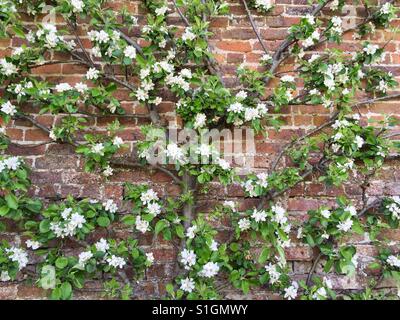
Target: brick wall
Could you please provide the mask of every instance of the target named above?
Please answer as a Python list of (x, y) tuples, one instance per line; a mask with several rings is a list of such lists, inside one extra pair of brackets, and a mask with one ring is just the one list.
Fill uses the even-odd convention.
[[(11, 154), (23, 156), (32, 168), (32, 195), (48, 201), (65, 197), (70, 194), (76, 197), (87, 197), (99, 199), (113, 199), (121, 204), (124, 182), (147, 183), (152, 186), (161, 194), (178, 195), (179, 189), (168, 176), (160, 172), (118, 169), (107, 183), (98, 175), (83, 172), (83, 161), (70, 146), (61, 144), (39, 145), (48, 139), (48, 135), (25, 121), (19, 120), (8, 124), (7, 134), (15, 142), (39, 146), (21, 147), (12, 145), (9, 150)], [(213, 51), (228, 84), (235, 86), (236, 82), (235, 69), (242, 63), (256, 67), (263, 52), (246, 16), (243, 5), (237, 0), (228, 0), (231, 14), (213, 19), (210, 30), (215, 34), (210, 40)], [(329, 118), (329, 110), (315, 106), (290, 106), (281, 110), (285, 123), (279, 133), (270, 128), (267, 137), (257, 136), (256, 170), (267, 170), (275, 155), (291, 138), (319, 125)], [(280, 198), (280, 202), (286, 207), (294, 220), (304, 220), (307, 210), (315, 209), (324, 204), (334, 204), (336, 197), (342, 193), (353, 200), (355, 204), (360, 204), (361, 190), (355, 177), (340, 187), (327, 187), (316, 180), (314, 175)], [(138, 298), (160, 297), (164, 292), (164, 285), (170, 281), (177, 253), (170, 244), (159, 238), (149, 235), (140, 237), (140, 243), (145, 247), (151, 247), (157, 263), (148, 272), (144, 280), (140, 282), (135, 292)], [(257, 25), (268, 49), (274, 51), (287, 34), (287, 28), (298, 21), (309, 9), (306, 0), (277, 0), (275, 10), (267, 16), (252, 12)], [(371, 183), (367, 193), (370, 197), (400, 194), (400, 168), (396, 162), (387, 162)], [(199, 211), (207, 211), (220, 200), (231, 199), (239, 201), (242, 209), (252, 208), (259, 200), (244, 198), (240, 186), (234, 185), (225, 188), (214, 182), (208, 194), (199, 198)], [(56, 64), (35, 69), (35, 73), (47, 81), (77, 83), (87, 69), (80, 66)], [(398, 35), (377, 30), (372, 42), (382, 45), (394, 37), (388, 45), (384, 65), (400, 79), (400, 39)], [(287, 252), (295, 278), (304, 278), (312, 265), (313, 253), (311, 249), (296, 242)], [(19, 282), (0, 283), (0, 299), (29, 299), (45, 297), (45, 293), (39, 289)], [(381, 119), (383, 114), (399, 115), (397, 100), (362, 107), (361, 111), (366, 119)], [(146, 120), (120, 119), (125, 128), (120, 135), (124, 140), (132, 144), (140, 137), (139, 127)], [(343, 289), (361, 289), (365, 283), (365, 277), (359, 276), (352, 278), (331, 274), (335, 287)], [(147, 112), (137, 102), (130, 100), (128, 90), (120, 89), (117, 94), (127, 112)], [(365, 257), (374, 255), (376, 249), (371, 245), (363, 242), (362, 237), (347, 239), (356, 245), (361, 263)], [(100, 297), (101, 283), (92, 282), (84, 290), (76, 291), (75, 298), (80, 299)], [(263, 290), (253, 291), (245, 297), (239, 291), (227, 290), (228, 298), (248, 298), (263, 299), (276, 296)], [(360, 44), (352, 39), (352, 34), (347, 34), (342, 45), (325, 44), (318, 48), (335, 47), (350, 51), (358, 51)], [(0, 56), (9, 55), (12, 47), (21, 45), (20, 39), (0, 40)], [(142, 25), (144, 12), (140, 7), (140, 1), (113, 1), (117, 7), (127, 3), (134, 14), (138, 14)], [(163, 117), (174, 119), (174, 102), (163, 102), (158, 108)], [(59, 116), (45, 114), (34, 116), (40, 123), (49, 127), (59, 122)], [(355, 14), (362, 15), (364, 8), (352, 5), (353, 1), (347, 1), (351, 23), (357, 22)], [(93, 131), (103, 131), (112, 118), (99, 118), (92, 121)], [(18, 242), (21, 236), (14, 232), (17, 228), (10, 225), (9, 232), (0, 234), (0, 238)], [(123, 238), (131, 236), (130, 231), (121, 225), (115, 225), (114, 229), (117, 236)], [(394, 241), (400, 241), (400, 230), (392, 230), (387, 235)], [(178, 15), (171, 14), (171, 22), (182, 26)], [(27, 104), (23, 110), (34, 113), (36, 109)], [(80, 252), (72, 242), (68, 250)], [(279, 70), (289, 70), (292, 66), (285, 64)], [(137, 27), (131, 34), (136, 37), (140, 32)], [(276, 81), (271, 81), (268, 90), (276, 85)], [(392, 25), (399, 26), (400, 20), (395, 20)], [(90, 49), (90, 41), (86, 39), (84, 43)], [(102, 234), (96, 234), (90, 237), (97, 238)], [(321, 266), (315, 273), (322, 273)], [(391, 285), (384, 282), (383, 286)], [(219, 237), (224, 238), (223, 232)]]

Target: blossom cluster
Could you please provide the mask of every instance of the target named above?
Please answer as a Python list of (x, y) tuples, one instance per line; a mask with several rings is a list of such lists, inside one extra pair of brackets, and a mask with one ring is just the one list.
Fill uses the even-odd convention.
[(4, 281), (2, 282), (13, 280), (15, 279), (18, 272), (19, 271), (27, 266), (28, 262), (28, 255), (26, 251), (19, 247), (15, 246), (10, 246), (9, 243), (3, 240), (0, 244), (0, 281)]
[[(159, 202), (159, 198), (156, 192), (152, 189), (147, 189), (147, 190), (143, 192), (140, 196), (140, 200), (141, 204), (144, 208), (145, 212), (149, 214), (153, 217), (155, 217), (161, 213), (161, 206)], [(142, 233), (146, 233), (149, 229), (149, 221), (142, 219), (141, 215), (137, 215), (135, 223), (136, 225), (136, 229)]]
[(55, 25), (48, 23), (44, 23), (46, 24), (42, 24), (36, 32), (31, 31), (26, 35), (26, 39), (33, 44), (39, 43), (43, 44), (44, 48), (50, 49), (71, 50), (75, 48), (76, 44), (74, 40), (67, 41), (62, 35), (60, 35)]
[(228, 123), (233, 123), (237, 126), (239, 126), (246, 122), (250, 122), (255, 120), (260, 119), (266, 116), (268, 112), (268, 108), (265, 103), (260, 102), (253, 106), (247, 104), (252, 101), (248, 99), (248, 92), (242, 90), (237, 93), (233, 102), (229, 105), (227, 109), (228, 115), (227, 119)]

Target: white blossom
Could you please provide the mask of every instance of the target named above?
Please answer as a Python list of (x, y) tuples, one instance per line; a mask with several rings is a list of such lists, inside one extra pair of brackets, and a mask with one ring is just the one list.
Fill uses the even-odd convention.
[(271, 55), (269, 54), (264, 54), (261, 58), (261, 62), (266, 63), (270, 63), (272, 60), (273, 59)]
[(0, 70), (4, 75), (9, 76), (18, 72), (17, 68), (13, 63), (5, 61), (7, 60), (5, 59), (0, 59)]
[(244, 118), (245, 116), (245, 121), (251, 121), (255, 119), (260, 118), (259, 110), (256, 108), (246, 108), (245, 111)]
[(286, 216), (286, 212), (284, 208), (279, 206), (274, 205), (274, 206), (271, 207), (272, 210), (275, 214), (272, 219), (272, 221), (274, 221), (280, 224), (281, 225), (285, 224), (288, 220)]
[(291, 285), (287, 288), (284, 289), (285, 292), (284, 297), (285, 298), (289, 300), (295, 299), (297, 296), (297, 292), (299, 287), (297, 283), (298, 282), (293, 281)]
[(136, 96), (139, 101), (144, 101), (148, 99), (149, 97), (149, 95), (147, 91), (142, 88), (138, 88), (136, 92)]
[(324, 284), (327, 288), (332, 289), (333, 287), (333, 285), (331, 280), (325, 277), (324, 276), (323, 281)]
[(195, 225), (192, 226), (187, 229), (186, 235), (189, 239), (193, 239), (195, 236), (196, 231), (197, 233), (197, 226)]
[(76, 213), (72, 213), (70, 217), (70, 221), (69, 221), (68, 225), (71, 229), (75, 229), (78, 228), (78, 229), (82, 228), (84, 223), (86, 223), (86, 220), (84, 216), (80, 214), (75, 212)]
[(267, 216), (265, 212), (266, 211), (259, 211), (255, 209), (252, 214), (251, 217), (257, 222), (262, 222), (266, 221), (266, 216)]
[(20, 270), (26, 266), (28, 262), (28, 257), (27, 253), (23, 249), (15, 247), (11, 247), (10, 249), (6, 249), (6, 251), (8, 255), (8, 257), (11, 261), (19, 263), (18, 264), (18, 269)]
[(146, 255), (146, 260), (149, 264), (153, 264), (155, 259), (154, 256), (155, 255), (151, 252), (149, 253), (144, 254)]
[(236, 102), (232, 104), (228, 107), (228, 110), (229, 112), (238, 113), (242, 112), (244, 109), (243, 105), (239, 102)]
[(81, 82), (80, 82), (76, 84), (75, 83), (75, 88), (78, 92), (83, 94), (84, 93), (88, 90), (88, 86), (85, 84)]
[(205, 264), (202, 269), (199, 273), (200, 276), (208, 278), (214, 277), (218, 273), (220, 268), (217, 263), (211, 262), (209, 262)]
[(3, 160), (4, 165), (10, 170), (17, 170), (21, 163), (20, 158), (16, 156), (11, 156), (13, 157), (8, 157), (8, 158)]
[(185, 30), (185, 31), (182, 36), (182, 40), (185, 42), (194, 40), (196, 37), (196, 36), (193, 32), (191, 27), (187, 27)]
[(331, 215), (331, 211), (330, 211), (326, 209), (325, 209), (321, 211), (321, 214), (324, 218), (329, 219)]
[(385, 80), (381, 79), (383, 80), (380, 80), (378, 87), (378, 90), (384, 93), (386, 93), (388, 89), (388, 85)]
[(124, 143), (122, 138), (118, 136), (115, 136), (113, 140), (113, 145), (117, 147), (118, 148), (120, 148), (123, 144)]
[(391, 266), (398, 268), (400, 268), (400, 259), (397, 257), (393, 255), (391, 255), (387, 258), (386, 262)]
[(97, 242), (95, 243), (95, 247), (97, 251), (105, 252), (109, 249), (109, 245), (107, 241), (103, 238), (102, 238)]
[(83, 11), (83, 9), (85, 6), (84, 2), (80, 0), (71, 0), (71, 4), (73, 7), (73, 12), (75, 13), (79, 13)]
[(213, 239), (210, 245), (211, 252), (212, 251), (218, 251), (218, 243), (214, 240)]
[(30, 240), (30, 239), (25, 242), (25, 243), (27, 247), (33, 249), (31, 250), (35, 250), (39, 248), (40, 247), (40, 243), (38, 241)]
[(5, 270), (1, 271), (0, 277), (0, 281), (5, 282), (9, 281), (10, 279), (11, 281), (11, 277), (9, 275), (8, 271), (3, 271)]
[(178, 161), (182, 163), (186, 160), (185, 159), (182, 148), (180, 148), (177, 144), (173, 143), (169, 143), (171, 144), (168, 144), (167, 148), (165, 151), (166, 155), (174, 161)]
[(135, 225), (137, 230), (144, 234), (145, 233), (148, 231), (149, 226), (149, 222), (145, 220), (142, 220), (140, 215), (139, 214), (136, 218)]
[(309, 14), (308, 13), (305, 17), (305, 18), (310, 25), (314, 25), (315, 23), (315, 17), (313, 15)]
[(126, 58), (127, 57), (131, 59), (135, 59), (136, 57), (136, 51), (135, 47), (131, 46), (127, 46), (124, 50), (124, 54)]
[(316, 54), (313, 54), (309, 60), (307, 61), (310, 63), (312, 63), (320, 58), (320, 55)]
[(186, 68), (185, 68), (180, 71), (180, 75), (185, 78), (189, 78), (188, 79), (192, 78), (192, 73), (190, 69)]
[(281, 273), (277, 270), (277, 266), (270, 263), (269, 264), (265, 266), (265, 268), (268, 273), (270, 278), (269, 281), (272, 285), (279, 281), (279, 279), (281, 275)]
[(348, 212), (352, 215), (350, 216), (355, 216), (357, 215), (357, 211), (355, 207), (353, 206), (346, 206), (348, 207), (344, 208), (344, 211)]
[(71, 85), (67, 83), (61, 83), (55, 86), (56, 93), (57, 92), (61, 93), (67, 91), (68, 91), (73, 89)]
[(341, 231), (346, 232), (350, 230), (353, 224), (353, 223), (352, 219), (348, 218), (348, 219), (344, 221), (339, 223), (337, 227), (339, 231), (340, 229)]
[(268, 108), (265, 103), (258, 103), (257, 105), (257, 109), (260, 115), (263, 115), (267, 114), (268, 110)]
[(181, 257), (180, 261), (184, 266), (185, 269), (188, 270), (193, 266), (196, 264), (196, 259), (197, 257), (193, 250), (189, 250), (185, 249), (181, 252)]
[(239, 91), (236, 95), (236, 98), (239, 100), (243, 100), (247, 98), (247, 93), (244, 91), (243, 90)]
[(368, 55), (374, 55), (379, 48), (379, 46), (378, 45), (368, 44), (367, 46), (363, 48), (363, 51)]
[(356, 143), (358, 148), (361, 148), (364, 144), (365, 142), (363, 138), (357, 135), (355, 138), (355, 143)]
[(281, 80), (283, 82), (294, 82), (295, 80), (295, 78), (294, 77), (289, 75), (286, 75), (282, 77)]
[(390, 3), (386, 3), (381, 7), (380, 12), (382, 14), (389, 14), (392, 7), (392, 4)]
[(223, 206), (228, 208), (232, 210), (233, 211), (237, 210), (236, 209), (236, 205), (234, 201), (224, 201)]
[(258, 9), (266, 11), (270, 10), (273, 6), (273, 4), (272, 0), (255, 0), (255, 7)]
[(320, 297), (326, 298), (327, 296), (327, 292), (325, 288), (323, 287), (320, 288), (314, 293), (312, 297), (316, 300), (320, 300)]
[(149, 204), (153, 201), (157, 201), (159, 199), (157, 194), (153, 189), (149, 189), (147, 190), (141, 194), (140, 198), (141, 202), (145, 205)]
[(91, 259), (93, 256), (93, 254), (89, 251), (85, 251), (87, 252), (83, 252), (79, 254), (79, 262), (78, 262), (81, 267), (84, 267), (87, 261)]
[(113, 168), (108, 165), (103, 171), (102, 174), (106, 177), (108, 177), (112, 175), (114, 170), (113, 169)]
[(90, 80), (94, 80), (98, 79), (99, 75), (100, 72), (96, 69), (95, 68), (91, 68), (87, 71), (86, 76), (86, 78)]
[(149, 203), (147, 206), (147, 208), (148, 212), (154, 216), (156, 216), (161, 213), (161, 207), (158, 203), (154, 202), (155, 203)]
[(126, 264), (126, 262), (122, 257), (118, 257), (114, 255), (110, 256), (112, 257), (106, 259), (107, 262), (111, 267), (120, 268), (122, 269)]
[(190, 293), (195, 289), (195, 283), (193, 279), (188, 277), (186, 278), (181, 280), (181, 284), (180, 289), (183, 291)]
[(11, 116), (14, 116), (17, 111), (15, 106), (8, 101), (1, 105), (1, 110), (2, 112)]
[(107, 211), (111, 213), (116, 213), (118, 209), (118, 207), (114, 202), (112, 199), (110, 199), (105, 202), (103, 202), (103, 204), (105, 211)]
[(205, 114), (203, 113), (200, 113), (196, 114), (193, 126), (194, 126), (195, 129), (201, 128), (205, 126), (207, 118)]
[(101, 143), (98, 143), (94, 144), (91, 148), (91, 152), (96, 154), (103, 155), (104, 155), (104, 145)]
[(238, 221), (239, 230), (240, 229), (242, 231), (248, 230), (250, 227), (250, 220), (246, 218), (243, 218)]
[(266, 188), (268, 187), (268, 174), (264, 172), (263, 172), (261, 173), (260, 173), (256, 175), (257, 179), (258, 179), (256, 183), (261, 187)]
[(342, 19), (339, 17), (336, 16), (332, 18), (331, 21), (333, 25), (333, 26), (332, 30), (337, 33), (342, 34), (343, 30), (342, 29)]

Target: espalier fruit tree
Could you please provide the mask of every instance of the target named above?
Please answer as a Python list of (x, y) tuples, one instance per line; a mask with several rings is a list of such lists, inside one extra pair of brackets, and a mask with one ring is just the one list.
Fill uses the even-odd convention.
[[(388, 228), (398, 228), (400, 219), (400, 197), (382, 197), (370, 201), (366, 191), (370, 181), (387, 160), (397, 160), (397, 144), (393, 142), (395, 119), (388, 116), (375, 123), (360, 121), (359, 107), (400, 97), (393, 90), (398, 86), (394, 76), (381, 66), (387, 44), (381, 47), (368, 40), (380, 29), (395, 33), (391, 23), (397, 16), (398, 10), (394, 1), (358, 1), (361, 16), (347, 29), (343, 22), (345, 0), (309, 1), (309, 12), (289, 28), (286, 38), (272, 51), (261, 37), (254, 15), (269, 16), (276, 4), (269, 0), (236, 1), (244, 11), (263, 52), (257, 68), (237, 66), (237, 85), (228, 84), (210, 46), (210, 21), (217, 16), (229, 15), (228, 3), (216, 0), (143, 0), (145, 22), (138, 29), (138, 19), (125, 8), (116, 8), (107, 0), (0, 0), (0, 33), (3, 38), (20, 39), (21, 44), (0, 60), (0, 114), (4, 126), (0, 134), (0, 212), (2, 233), (8, 229), (10, 219), (19, 229), (24, 243), (0, 242), (0, 281), (8, 282), (24, 279), (48, 292), (52, 299), (69, 299), (90, 280), (102, 281), (106, 296), (127, 299), (134, 298), (136, 285), (156, 261), (151, 249), (143, 250), (138, 241), (142, 234), (155, 233), (177, 249), (175, 275), (166, 288), (166, 297), (172, 299), (207, 299), (224, 298), (224, 289), (235, 288), (247, 293), (258, 288), (267, 288), (287, 299), (359, 299), (396, 297), (397, 292), (380, 293), (375, 290), (383, 279), (400, 280), (400, 257), (394, 245), (379, 236)], [(23, 157), (9, 156), (8, 146), (18, 144), (7, 137), (5, 127), (12, 127), (19, 118), (48, 133), (46, 144), (69, 144), (83, 161), (85, 170), (102, 176), (105, 183), (119, 169), (160, 171), (168, 176), (180, 189), (179, 195), (160, 195), (147, 185), (124, 183), (123, 207), (110, 199), (95, 200), (70, 197), (49, 202), (30, 196), (29, 167)], [(294, 138), (273, 157), (268, 171), (242, 172), (225, 158), (224, 152), (207, 143), (188, 143), (166, 139), (170, 126), (157, 108), (167, 97), (174, 102), (174, 112), (181, 122), (180, 128), (199, 135), (213, 129), (246, 127), (264, 135), (271, 126), (279, 131), (283, 123), (278, 112), (288, 105), (324, 106), (330, 113), (329, 119), (314, 129)], [(291, 220), (280, 197), (310, 177), (317, 177), (319, 184), (341, 186), (355, 176), (362, 191), (362, 206), (356, 206), (344, 196), (337, 197), (337, 205), (309, 211), (307, 220), (300, 223)], [(367, 267), (378, 271), (368, 275), (368, 286), (362, 291), (349, 294), (336, 290), (329, 278), (315, 276), (316, 266), (322, 262), (325, 272), (353, 275), (359, 272), (357, 248), (345, 240), (354, 232), (363, 235), (377, 246), (379, 253)], [(225, 186), (239, 184), (247, 197), (257, 200), (258, 206), (242, 212), (234, 201), (225, 201), (208, 212), (198, 212), (197, 200), (215, 180)], [(313, 248), (316, 255), (307, 279), (299, 280), (292, 277), (285, 250), (295, 238)], [(58, 82), (40, 77), (35, 69), (53, 64), (78, 65), (87, 71), (77, 83)], [(141, 120), (142, 139), (129, 146), (119, 135), (123, 121), (134, 121)], [(321, 44), (329, 42), (339, 47), (345, 36), (351, 34), (360, 48), (353, 54), (336, 48), (322, 50)], [(116, 94), (117, 89), (128, 90), (132, 101), (136, 101), (147, 111), (140, 113), (126, 110)], [(113, 230), (115, 223), (124, 224), (132, 230), (130, 238), (119, 239)], [(114, 118), (105, 131), (93, 133), (93, 119)], [(59, 121), (51, 128), (38, 122), (37, 115), (57, 115)], [(58, 23), (42, 20), (42, 11), (49, 6)], [(66, 241), (77, 243), (80, 252), (72, 255), (65, 250)], [(217, 240), (222, 219), (227, 236), (225, 241)], [(104, 237), (94, 240), (89, 236), (102, 228)], [(170, 14), (180, 19), (179, 27), (172, 24)], [(291, 70), (281, 71), (281, 64), (291, 65)], [(131, 36), (133, 27), (141, 33)], [(282, 165), (284, 159), (289, 159), (289, 165)]]

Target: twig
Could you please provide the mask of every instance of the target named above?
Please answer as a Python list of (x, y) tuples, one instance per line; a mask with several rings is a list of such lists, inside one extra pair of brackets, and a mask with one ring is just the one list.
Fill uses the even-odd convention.
[(190, 26), (190, 23), (184, 15), (177, 4), (175, 0), (173, 0), (173, 2), (174, 6), (177, 11), (179, 15), (183, 21), (187, 26)]
[[(146, 169), (146, 165), (141, 164), (141, 163), (127, 161), (123, 161), (115, 159), (110, 161), (110, 164), (117, 166)], [(162, 172), (170, 176), (177, 184), (182, 185), (183, 181), (170, 170), (162, 166), (153, 164), (149, 164), (150, 167)]]
[(306, 284), (308, 287), (311, 283), (312, 278), (318, 264), (323, 255), (321, 252), (320, 252), (314, 261), (312, 266), (308, 274), (306, 282)]
[(254, 20), (246, 2), (246, 0), (242, 0), (242, 2), (244, 6), (248, 17), (253, 30), (257, 37), (265, 53), (268, 54), (268, 51), (264, 43), (256, 26)]
[[(283, 156), (286, 151), (294, 146), (298, 143), (313, 135), (321, 130), (334, 123), (334, 122), (338, 117), (340, 113), (337, 110), (330, 118), (328, 121), (316, 128), (308, 132), (304, 135), (297, 139), (285, 145), (283, 149), (278, 153), (277, 157), (272, 164), (271, 171), (275, 170), (280, 160)], [(374, 98), (358, 102), (349, 107), (353, 108), (357, 108), (364, 105), (371, 104), (380, 101), (385, 101), (394, 99), (400, 97), (400, 93), (398, 94), (394, 94), (382, 97)]]
[(379, 207), (382, 202), (382, 199), (377, 199), (370, 204), (366, 206), (359, 212), (358, 212), (357, 216), (360, 217), (364, 215), (365, 213), (371, 209)]
[[(271, 66), (269, 70), (269, 74), (274, 74), (276, 70), (285, 58), (282, 57), (282, 55), (290, 46), (291, 45), (297, 41), (296, 39), (291, 39), (290, 34), (281, 44), (276, 51), (273, 56), (273, 61)], [(318, 15), (322, 10), (331, 0), (328, 0), (323, 3), (319, 4), (312, 12), (311, 15), (314, 16)], [(268, 84), (272, 78), (267, 76), (264, 80), (265, 84)]]

